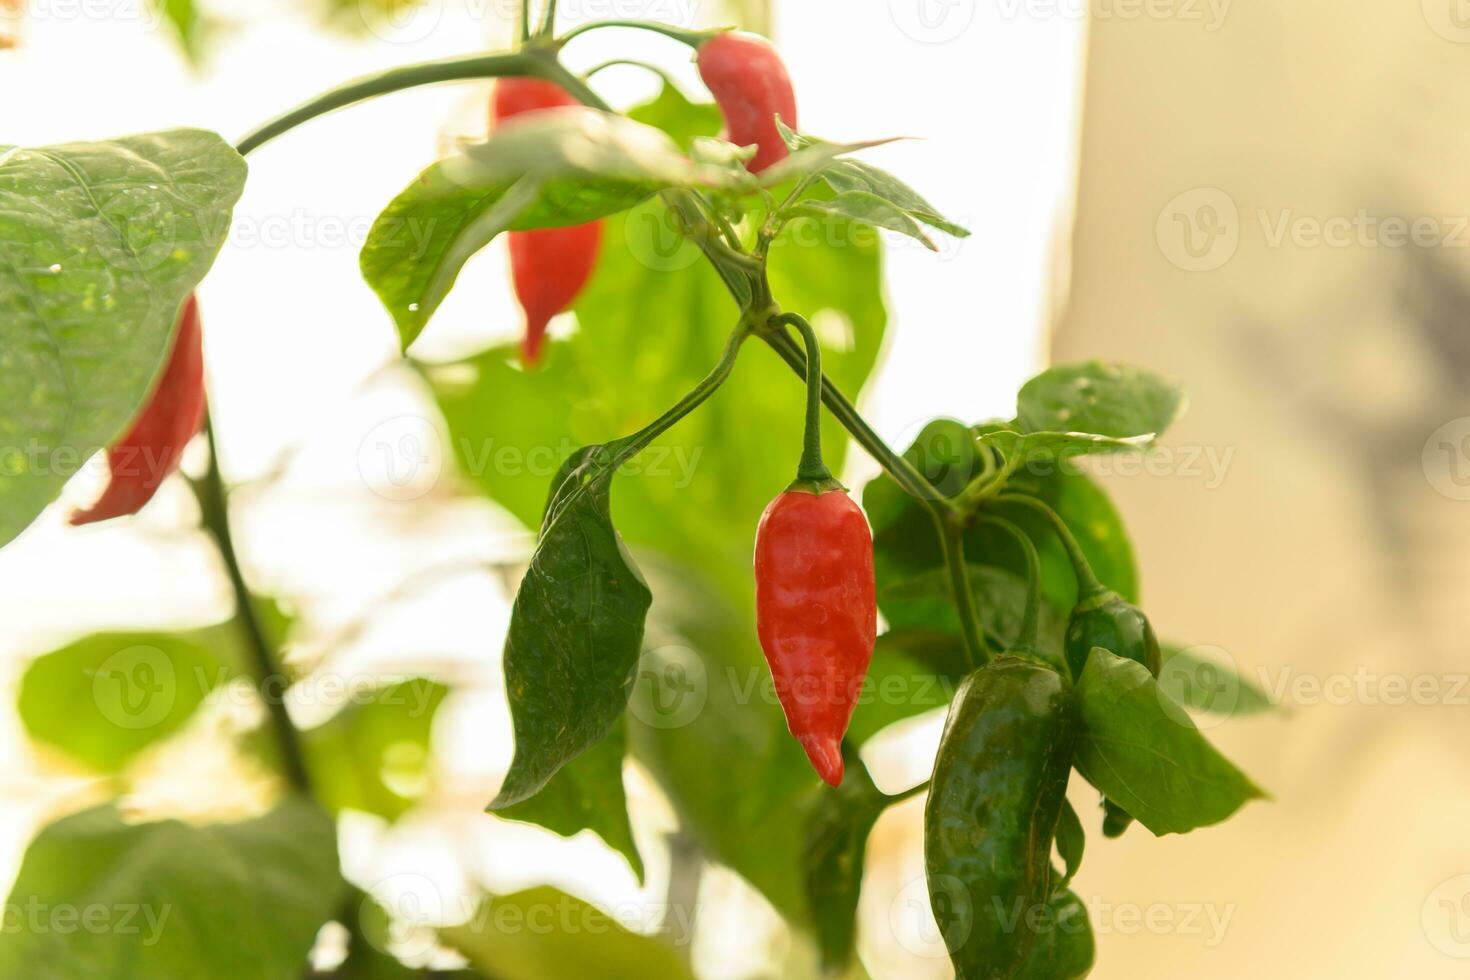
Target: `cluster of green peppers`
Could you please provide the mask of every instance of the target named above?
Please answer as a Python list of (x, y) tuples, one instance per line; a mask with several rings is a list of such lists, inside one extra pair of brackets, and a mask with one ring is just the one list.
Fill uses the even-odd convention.
[[(1145, 614), (1097, 581), (1064, 523), (1041, 502), (1017, 496), (1007, 500), (1039, 509), (1050, 519), (1074, 563), (1080, 597), (1071, 614), (1064, 644), (1066, 671), (1038, 651), (1039, 560), (1034, 546), (1020, 529), (999, 517), (982, 518), (1013, 536), (1026, 552), (1030, 583), (1028, 604), (1017, 644), (972, 672), (961, 684), (950, 708), (930, 785), (925, 814), (925, 861), (931, 901), (959, 980), (1079, 980), (1092, 969), (1096, 948), (1085, 907), (1052, 864), (1052, 850), (1064, 809), (1079, 719), (1072, 686), (1096, 646), (1142, 664), (1157, 677), (1161, 650)], [(1104, 833), (1111, 837), (1122, 833), (1133, 818), (1111, 801), (1105, 801)]]

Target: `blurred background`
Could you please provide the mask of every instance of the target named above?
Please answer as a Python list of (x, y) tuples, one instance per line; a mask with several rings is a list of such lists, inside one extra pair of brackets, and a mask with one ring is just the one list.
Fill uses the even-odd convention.
[[(773, 35), (794, 75), (803, 131), (836, 140), (915, 136), (871, 153), (976, 234), (933, 253), (889, 240), (883, 270), (888, 323), (880, 364), (863, 392), (864, 411), (891, 445), (906, 446), (929, 418), (1011, 416), (1016, 387), (1050, 359), (1128, 360), (1182, 380), (1191, 411), (1145, 467), (1102, 456), (1094, 470), (1131, 524), (1149, 612), (1163, 635), (1210, 648), (1278, 702), (1277, 713), (1200, 724), (1275, 800), (1189, 837), (1094, 839), (1077, 883), (1099, 936), (1098, 976), (1463, 977), (1470, 961), (1469, 684), (1463, 649), (1470, 501), (1470, 227), (1454, 83), (1470, 57), (1470, 14), (1458, 0), (1298, 0), (941, 0), (713, 3), (709, 0), (562, 0), (561, 23), (629, 16), (696, 26), (737, 23)], [(294, 664), (340, 685), (298, 684), (290, 708), (302, 726), (323, 726), (383, 677), (432, 677), (451, 688), (424, 732), (395, 732), (363, 785), (388, 788), (394, 806), (344, 805), (339, 818), (344, 873), (391, 909), (419, 909), (428, 923), (462, 920), (478, 895), (551, 883), (614, 914), (632, 931), (675, 935), (701, 978), (810, 976), (814, 961), (757, 887), (691, 845), (670, 802), (636, 761), (626, 771), (634, 829), (649, 870), (641, 886), (623, 858), (588, 833), (574, 839), (482, 814), (512, 755), (499, 658), (516, 578), (533, 541), (525, 526), (457, 479), (438, 411), (419, 374), (400, 366), (392, 323), (357, 271), (357, 251), (382, 204), (459, 139), (484, 134), (488, 84), (464, 83), (405, 92), (322, 119), (257, 152), (231, 235), (202, 290), (210, 395), (244, 563), (254, 587), (280, 601)], [(199, 2), (4, 0), (0, 4), (0, 144), (36, 145), (196, 124), (234, 138), (318, 91), (389, 66), (509, 45), (515, 7), (506, 0)], [(230, 590), (183, 481), (172, 481), (138, 518), (83, 531), (65, 527), (66, 510), (95, 496), (101, 475), (90, 472), (0, 557), (0, 685), (25, 711), (24, 678), (35, 658), (94, 632), (208, 628), (230, 617)], [(198, 818), (251, 811), (264, 777), (231, 743), (260, 723), (258, 703), (217, 690), (177, 737), (102, 775), (0, 712), (0, 881), (10, 881), (34, 832), (58, 816), (124, 791), (137, 808)], [(872, 836), (860, 913), (862, 966), (873, 978), (949, 976), (922, 910), (920, 802), (888, 811)], [(445, 364), (516, 337), (519, 326), (499, 241), (474, 258), (413, 355)], [(925, 779), (942, 718), (933, 713), (877, 735), (863, 752), (881, 787), (898, 791)], [(665, 65), (686, 93), (704, 99), (685, 47), (637, 31), (605, 31), (568, 49), (575, 68), (627, 56)], [(647, 100), (657, 84), (635, 70), (609, 69), (598, 84), (619, 107)], [(409, 934), (395, 951), (418, 962), (457, 962)], [(695, 894), (692, 940), (666, 911)], [(859, 485), (875, 468), (854, 450), (845, 477)]]

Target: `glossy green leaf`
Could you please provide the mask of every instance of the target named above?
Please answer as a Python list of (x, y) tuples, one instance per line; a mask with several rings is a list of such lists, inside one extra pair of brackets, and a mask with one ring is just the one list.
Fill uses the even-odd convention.
[(1094, 454), (1133, 451), (1147, 449), (1153, 440), (1151, 436), (1116, 438), (1085, 433), (1061, 432), (1044, 432), (1022, 433), (1007, 429), (998, 429), (983, 436), (982, 441), (1002, 453), (1005, 457), (1018, 459), (1021, 467), (1035, 467), (1039, 461), (1064, 464), (1075, 457)]
[(1198, 711), (1227, 716), (1246, 716), (1274, 711), (1279, 708), (1262, 688), (1241, 676), (1233, 662), (1226, 662), (1224, 658), (1204, 655), (1204, 650), (1165, 644), (1163, 648), (1163, 664), (1158, 680), (1159, 686), (1178, 702)]
[(18, 702), (20, 716), (31, 737), (60, 749), (81, 762), (105, 772), (117, 772), (143, 750), (180, 730), (208, 694), (232, 675), (228, 655), (222, 655), (218, 634), (201, 631), (193, 633), (125, 632), (93, 634), (32, 661), (22, 678)]
[(458, 155), (429, 167), (376, 219), (360, 256), (361, 273), (394, 317), (404, 349), (414, 341), (452, 287), (463, 264), (501, 232), (578, 224), (622, 211), (665, 188), (729, 183), (729, 172), (689, 161), (669, 137), (653, 127), (590, 109), (566, 109), (537, 115), (496, 131), (486, 143), (467, 146)]
[(693, 974), (676, 949), (657, 937), (636, 933), (590, 904), (548, 885), (501, 897), (486, 897), (467, 923), (439, 931), (442, 941), (465, 956), (481, 975), (502, 980), (562, 980), (573, 977), (596, 977), (600, 980), (693, 980)]
[(859, 755), (844, 743), (845, 775), (839, 788), (825, 787), (820, 791), (807, 825), (807, 844), (804, 860), (806, 898), (821, 954), (823, 968), (831, 973), (843, 970), (852, 959), (856, 936), (856, 920), (868, 838), (876, 822), (891, 801), (877, 789)]
[(0, 937), (0, 976), (44, 976), (49, 980), (130, 980), (137, 977), (250, 977), (265, 980), (297, 980), (307, 972), (307, 956), (319, 928), (334, 915), (345, 888), (338, 872), (335, 833), (331, 819), (313, 803), (291, 798), (255, 820), (197, 826), (175, 820), (128, 824), (112, 805), (70, 815), (44, 829), (28, 848), (6, 906), (6, 935)]
[(932, 251), (937, 251), (937, 247), (918, 222), (888, 202), (871, 194), (859, 191), (848, 191), (828, 200), (809, 199), (802, 202), (793, 212), (821, 218), (830, 216), (900, 233), (916, 240)]
[(628, 814), (623, 781), (623, 763), (627, 742), (625, 723), (620, 718), (607, 735), (560, 769), (534, 796), (497, 811), (500, 817), (536, 824), (568, 838), (589, 829), (610, 846), (625, 856), (641, 883), (644, 875), (644, 866), (633, 836)]
[(628, 117), (644, 124), (655, 127), (671, 138), (678, 146), (687, 151), (691, 150), (697, 138), (712, 139), (722, 128), (723, 118), (717, 105), (710, 103), (692, 103), (676, 86), (663, 82), (655, 99), (628, 110)]
[(888, 726), (913, 717), (947, 707), (968, 667), (962, 641), (956, 633), (921, 629), (889, 630), (878, 638), (863, 689), (848, 728), (847, 739), (860, 746)]
[(1185, 832), (1225, 820), (1246, 802), (1266, 795), (1209, 744), (1188, 716), (1159, 688), (1144, 666), (1095, 647), (1076, 689), (1083, 723), (1077, 742), (1076, 767), (1090, 782), (1156, 835)]
[(499, 810), (533, 796), (560, 768), (607, 735), (625, 708), (641, 648), (645, 616), (653, 597), (611, 522), (609, 495), (613, 474), (608, 446), (594, 445), (580, 449), (568, 459), (554, 480), (537, 548), (515, 598), (504, 654), (505, 680), (515, 732), (515, 755), (500, 792), (489, 808)]
[(333, 813), (349, 807), (395, 820), (415, 804), (425, 790), (430, 768), (430, 738), (434, 717), (448, 690), (443, 685), (425, 678), (414, 678), (375, 690), (369, 699), (351, 702), (325, 723), (302, 734), (303, 747), (315, 792)]
[(1063, 861), (1065, 868), (1065, 872), (1054, 886), (1054, 891), (1060, 891), (1068, 886), (1080, 868), (1085, 848), (1085, 833), (1080, 818), (1071, 803), (1068, 801), (1063, 804), (1061, 815), (1057, 826), (1055, 839), (1057, 850)]
[[(838, 195), (855, 192), (867, 194), (887, 202), (909, 216), (955, 237), (968, 237), (968, 230), (944, 218), (919, 194), (892, 174), (858, 160), (833, 158), (817, 171), (823, 180)], [(777, 119), (777, 124), (794, 157), (830, 146), (822, 141), (792, 132)], [(864, 148), (860, 143), (854, 149)]]
[(0, 454), (0, 545), (16, 537), (55, 497), (64, 483), (96, 452), (123, 434), (146, 398), (168, 352), (181, 304), (210, 268), (228, 232), (231, 213), (245, 182), (245, 161), (217, 135), (199, 130), (175, 130), (108, 141), (29, 148), (0, 145), (0, 344), (7, 358), (0, 379)]
[(1173, 382), (1134, 366), (1091, 361), (1079, 364), (1054, 367), (1025, 383), (1018, 396), (1018, 420), (1024, 432), (1089, 433), (1113, 438), (1158, 437), (1175, 421), (1185, 405), (1181, 388)]

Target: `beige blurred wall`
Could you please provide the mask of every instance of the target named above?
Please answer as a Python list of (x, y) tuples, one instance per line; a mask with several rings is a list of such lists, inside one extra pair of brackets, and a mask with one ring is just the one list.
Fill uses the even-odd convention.
[[(1097, 977), (1470, 977), (1470, 658), (1465, 637), (1470, 608), (1470, 146), (1467, 130), (1470, 5), (1462, 0), (1215, 0), (1093, 0), (1070, 294), (1058, 309), (1053, 355), (1060, 361), (1096, 356), (1138, 362), (1181, 378), (1192, 404), (1152, 476), (1105, 475), (1136, 536), (1148, 608), (1165, 637), (1219, 646), (1251, 677), (1285, 691), (1288, 718), (1234, 720), (1209, 734), (1277, 797), (1220, 827), (1157, 842), (1134, 830), (1119, 844), (1091, 841), (1080, 889), (1101, 906), (1154, 912), (1156, 927), (1103, 923)], [(1217, 932), (1182, 925), (1193, 906), (1229, 922)]]

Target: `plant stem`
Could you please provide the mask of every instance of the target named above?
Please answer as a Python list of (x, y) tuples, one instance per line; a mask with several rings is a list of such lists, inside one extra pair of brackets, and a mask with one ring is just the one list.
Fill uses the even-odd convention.
[[(943, 518), (948, 516), (953, 507), (907, 460), (892, 450), (870, 426), (848, 399), (824, 375), (823, 382), (823, 399), (828, 408), (844, 427), (901, 487), (934, 515)], [(806, 358), (789, 335), (782, 331), (763, 334), (763, 339), (800, 375), (806, 375)]]
[(616, 27), (646, 30), (666, 36), (682, 42), (696, 49), (706, 41), (725, 30), (721, 29), (700, 31), (686, 30), (669, 25), (655, 22), (626, 19), (612, 19), (585, 23), (572, 28), (557, 41), (558, 45), (564, 44), (580, 34), (597, 29)]
[(528, 76), (555, 80), (546, 67), (553, 62), (530, 51), (457, 58), (406, 66), (348, 83), (323, 94), (259, 128), (242, 139), (236, 147), (241, 154), (246, 154), (299, 125), (327, 113), (374, 97), (428, 84), (505, 76)]
[(1037, 498), (1022, 494), (1003, 493), (994, 497), (995, 503), (1009, 503), (1027, 507), (1041, 514), (1049, 521), (1068, 556), (1077, 581), (1079, 599), (1105, 591), (1106, 587), (1097, 578), (1079, 544), (1065, 522), (1049, 505)]
[(821, 446), (821, 407), (823, 387), (823, 377), (820, 364), (820, 345), (811, 324), (798, 314), (786, 313), (779, 316), (772, 322), (777, 325), (793, 325), (801, 332), (806, 348), (806, 381), (807, 389), (802, 454), (799, 462), (797, 476), (799, 481), (827, 482), (834, 478), (823, 460)]
[(1016, 648), (1033, 651), (1037, 648), (1039, 635), (1040, 580), (1040, 560), (1035, 545), (1025, 533), (1011, 521), (995, 516), (985, 516), (980, 523), (993, 525), (1011, 536), (1022, 550), (1027, 570), (1028, 590), (1021, 626), (1017, 637)]
[(667, 86), (677, 89), (677, 85), (671, 75), (661, 67), (641, 60), (625, 58), (614, 58), (603, 62), (585, 71), (582, 76), (584, 80), (590, 79), (595, 75), (608, 68), (616, 66), (630, 66), (644, 69), (659, 76)]
[[(537, 36), (551, 36), (554, 32), (554, 27), (557, 5), (557, 0), (547, 0), (547, 4), (539, 30), (537, 32)], [(529, 4), (530, 0), (524, 0), (525, 3)]]
[(968, 665), (971, 670), (988, 663), (990, 658), (973, 599), (964, 549), (963, 528), (936, 515), (935, 522), (940, 537), (945, 563), (949, 572), (952, 596), (960, 621)]
[(890, 806), (899, 804), (924, 793), (928, 791), (930, 787), (930, 781), (926, 780), (925, 782), (899, 793), (886, 796), (885, 803)]
[(283, 700), (272, 693), (280, 674), (272, 644), (258, 615), (238, 559), (229, 525), (227, 497), (219, 467), (217, 445), (211, 418), (206, 414), (205, 429), (209, 447), (209, 463), (205, 474), (194, 486), (201, 510), (203, 527), (214, 540), (229, 578), (236, 605), (235, 621), (239, 624), (260, 695), (267, 708), (289, 782), (296, 789), (309, 795), (313, 792), (298, 733), (288, 714)]

